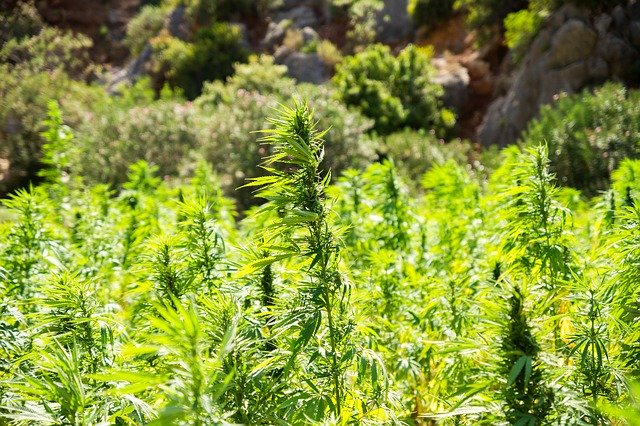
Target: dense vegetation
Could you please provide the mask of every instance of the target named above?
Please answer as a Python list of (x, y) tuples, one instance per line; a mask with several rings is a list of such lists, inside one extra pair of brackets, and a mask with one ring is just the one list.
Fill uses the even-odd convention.
[[(301, 55), (316, 55), (332, 74), (323, 85), (300, 83), (267, 50), (256, 50), (241, 23), (257, 23), (283, 1), (147, 0), (124, 30), (122, 43), (137, 57), (148, 57), (147, 68), (134, 80), (107, 86), (105, 69), (92, 59), (92, 39), (45, 23), (33, 2), (20, 2), (0, 15), (0, 358), (0, 425), (404, 424), (409, 425), (640, 425), (640, 263), (640, 92), (615, 82), (573, 95), (560, 94), (529, 125), (517, 145), (500, 150), (456, 138), (456, 112), (443, 107), (430, 47), (407, 44), (392, 47), (375, 42), (381, 0), (331, 0), (326, 7), (345, 31), (339, 45), (285, 22), (280, 46)], [(514, 60), (524, 51), (546, 15), (567, 1), (535, 0), (410, 0), (407, 7), (416, 27), (434, 28), (452, 15), (464, 13), (471, 27), (503, 36)], [(600, 11), (616, 2), (579, 2)]]
[(546, 147), (506, 151), (504, 163), (488, 181), (452, 161), (432, 169), (422, 179), (424, 196), (411, 198), (392, 161), (373, 164), (362, 173), (350, 170), (334, 180), (323, 165), (323, 133), (304, 104), (281, 111), (262, 140), (271, 150), (264, 163), (268, 175), (248, 181), (265, 202), (236, 224), (233, 204), (221, 194), (218, 181), (206, 163), (200, 162), (184, 185), (164, 182), (156, 176), (157, 168), (142, 162), (133, 164), (119, 194), (102, 185), (86, 185), (81, 177), (69, 172), (66, 154), (76, 141), (71, 130), (63, 124), (56, 104), (49, 104), (44, 161), (50, 165), (43, 185), (19, 192), (4, 201), (7, 208), (0, 246), (2, 254), (2, 386), (0, 392), (2, 417), (23, 424), (119, 424), (310, 423), (408, 423), (439, 419), (446, 424), (600, 424), (631, 398), (629, 385), (637, 374), (637, 291), (638, 208), (640, 162), (625, 160), (613, 174), (613, 189), (590, 202), (582, 201), (575, 190), (557, 189), (549, 169)]

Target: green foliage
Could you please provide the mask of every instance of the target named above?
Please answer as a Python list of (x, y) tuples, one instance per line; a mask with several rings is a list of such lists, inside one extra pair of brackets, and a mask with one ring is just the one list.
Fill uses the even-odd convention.
[(534, 337), (524, 312), (523, 296), (519, 288), (514, 288), (513, 293), (509, 301), (509, 311), (505, 321), (506, 325), (501, 342), (501, 351), (503, 355), (503, 366), (502, 375), (508, 377), (507, 383), (503, 393), (503, 397), (506, 403), (505, 416), (510, 424), (538, 425), (543, 424), (550, 411), (554, 396), (551, 390), (542, 383), (542, 367), (538, 360), (540, 348)]
[[(416, 133), (400, 133), (381, 141), (391, 148), (393, 139), (426, 144), (424, 161), (431, 161), (419, 192), (405, 182), (401, 168), (389, 160), (368, 165), (364, 170), (346, 170), (332, 186), (329, 159), (332, 138), (355, 137), (345, 108), (331, 101), (329, 88), (298, 87), (314, 100), (317, 117), (307, 104), (281, 108), (278, 116), (264, 124), (263, 110), (278, 98), (232, 86), (259, 84), (248, 76), (209, 86), (211, 96), (190, 107), (189, 123), (216, 117), (214, 110), (238, 115), (234, 127), (248, 121), (233, 143), (246, 141), (250, 125), (268, 127), (255, 154), (264, 158), (262, 172), (243, 182), (265, 202), (238, 220), (221, 187), (233, 149), (218, 160), (219, 179), (195, 148), (189, 149), (194, 158), (182, 167), (180, 180), (165, 179), (163, 168), (141, 161), (129, 166), (126, 181), (113, 190), (74, 170), (74, 159), (88, 130), (74, 134), (53, 102), (43, 131), (45, 172), (43, 185), (18, 192), (3, 202), (8, 212), (0, 223), (0, 415), (3, 422), (57, 424), (407, 424), (436, 421), (446, 424), (615, 424), (634, 411), (629, 381), (637, 376), (640, 353), (637, 309), (640, 242), (640, 211), (635, 200), (640, 186), (637, 160), (625, 160), (614, 174), (611, 191), (588, 203), (580, 199), (580, 193), (556, 187), (545, 146), (503, 151), (504, 164), (487, 180), (480, 170)], [(170, 110), (178, 104), (174, 98), (154, 101), (146, 88), (129, 88), (108, 102), (94, 94), (104, 107), (126, 112), (144, 107)], [(320, 132), (325, 123), (336, 122), (335, 129)], [(222, 118), (207, 131), (222, 129)], [(139, 134), (153, 132), (151, 123)]]
[(90, 70), (90, 62), (88, 51), (92, 44), (91, 40), (84, 36), (62, 31), (56, 28), (47, 27), (42, 29), (37, 35), (20, 39), (12, 39), (3, 44), (0, 50), (0, 64), (8, 64), (15, 72), (28, 73), (50, 72), (59, 70), (77, 78), (86, 77)]
[(517, 59), (522, 56), (526, 48), (537, 33), (539, 26), (542, 24), (544, 17), (539, 11), (534, 11), (527, 9), (512, 13), (506, 16), (504, 20), (505, 34), (505, 41), (513, 56)]
[[(141, 160), (149, 161), (161, 168), (163, 174), (177, 175), (180, 159), (185, 158), (197, 143), (191, 124), (194, 109), (171, 100), (160, 100), (144, 105), (123, 108), (118, 101), (107, 100), (100, 108), (91, 113), (90, 118), (77, 127), (78, 137), (84, 139), (75, 156), (71, 160), (71, 167), (75, 173), (93, 181), (120, 184), (125, 180), (129, 165)], [(106, 157), (103, 153), (110, 153)]]
[(411, 182), (419, 182), (421, 177), (433, 166), (441, 165), (452, 159), (459, 164), (466, 164), (469, 157), (472, 153), (472, 146), (465, 142), (457, 140), (449, 142), (436, 138), (433, 134), (420, 131), (405, 130), (401, 132), (391, 134), (382, 138), (379, 149), (383, 155), (392, 158), (397, 168), (407, 176)]
[(454, 11), (454, 0), (410, 0), (407, 6), (407, 10), (412, 19), (415, 26), (419, 27), (424, 25), (428, 26), (432, 26), (440, 23), (452, 15)]
[(332, 81), (339, 99), (347, 105), (359, 108), (364, 115), (375, 120), (375, 130), (384, 135), (405, 127), (435, 129), (439, 135), (454, 124), (445, 120), (438, 99), (442, 94), (442, 88), (430, 81), (435, 71), (429, 63), (429, 52), (414, 46), (408, 46), (395, 58), (388, 47), (376, 44), (353, 56), (345, 58), (344, 62), (337, 67), (336, 74)]
[(626, 89), (620, 85), (611, 83), (603, 86), (592, 92), (586, 91), (577, 95), (563, 96), (555, 103), (541, 109), (540, 118), (532, 121), (520, 142), (526, 146), (532, 146), (544, 140), (548, 145), (552, 171), (556, 174), (561, 184), (579, 188), (590, 196), (607, 187), (611, 173), (625, 157), (638, 157), (638, 140), (640, 133), (638, 116), (639, 92)]
[(362, 50), (375, 41), (377, 36), (376, 32), (377, 14), (384, 8), (384, 2), (380, 0), (331, 0), (331, 4), (335, 9), (340, 10), (346, 15), (349, 21), (350, 28), (347, 32), (347, 37), (350, 50), (357, 52)]
[(525, 9), (529, 6), (530, 0), (482, 0), (478, 1), (472, 0), (456, 0), (456, 7), (461, 8), (465, 8), (469, 10), (468, 23), (472, 26), (478, 28), (485, 26), (501, 26), (504, 19), (510, 14)]
[(238, 63), (234, 65), (234, 74), (227, 79), (227, 88), (233, 90), (237, 90), (241, 89), (252, 92), (256, 92), (265, 95), (273, 94), (283, 97), (290, 95), (295, 84), (293, 79), (286, 76), (287, 72), (286, 66), (274, 64), (274, 60), (272, 56), (264, 55), (258, 56), (250, 56), (247, 64)]
[(0, 45), (4, 45), (7, 42), (14, 39), (21, 39), (37, 35), (41, 31), (44, 26), (42, 19), (32, 1), (19, 1), (17, 5), (13, 8), (4, 8), (0, 13)]
[[(321, 126), (329, 129), (325, 137), (326, 161), (338, 173), (348, 167), (361, 167), (374, 158), (375, 143), (367, 138), (365, 134), (373, 124), (358, 113), (350, 111), (343, 105), (333, 100), (333, 93), (329, 88), (310, 85), (296, 86), (291, 79), (283, 76), (283, 71), (278, 65), (269, 65), (270, 59), (262, 58), (267, 65), (254, 73), (257, 65), (251, 64), (235, 66), (238, 71), (225, 85), (215, 83), (205, 86), (205, 92), (195, 102), (199, 110), (194, 122), (201, 153), (206, 160), (217, 166), (216, 170), (220, 176), (225, 189), (232, 191), (241, 186), (247, 178), (251, 178), (264, 174), (259, 167), (260, 159), (269, 153), (267, 148), (258, 144), (259, 135), (252, 133), (256, 128), (268, 127), (266, 119), (283, 99), (282, 95), (295, 90), (298, 95), (309, 99)], [(245, 188), (234, 192), (242, 209), (254, 203), (250, 190)]]
[(189, 99), (193, 99), (201, 93), (203, 82), (226, 78), (233, 73), (233, 64), (237, 62), (243, 62), (248, 58), (248, 53), (242, 41), (242, 32), (238, 26), (226, 23), (215, 23), (210, 26), (199, 29), (194, 35), (192, 42), (186, 42), (170, 36), (166, 34), (162, 34), (152, 40), (152, 46), (157, 57), (156, 71), (166, 75), (166, 80), (175, 88), (180, 88)]
[(137, 15), (130, 20), (127, 24), (125, 41), (129, 48), (132, 54), (139, 54), (151, 39), (158, 35), (165, 25), (167, 17), (167, 10), (160, 7), (149, 5), (145, 5)]

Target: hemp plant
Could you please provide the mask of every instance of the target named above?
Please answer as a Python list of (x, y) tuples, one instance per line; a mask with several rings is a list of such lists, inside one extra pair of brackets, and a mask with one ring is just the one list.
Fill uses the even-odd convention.
[[(351, 319), (350, 284), (340, 266), (341, 230), (332, 224), (330, 204), (325, 193), (331, 174), (322, 170), (324, 132), (317, 131), (312, 111), (305, 105), (296, 104), (294, 108), (282, 107), (280, 118), (272, 119), (273, 129), (267, 130), (263, 142), (270, 145), (272, 154), (264, 160), (263, 167), (270, 175), (253, 179), (247, 186), (260, 188), (258, 196), (267, 200), (259, 214), (272, 216), (259, 238), (261, 253), (270, 253), (241, 269), (240, 275), (260, 270), (278, 261), (294, 261), (302, 274), (295, 289), (294, 301), (283, 307), (271, 307), (275, 310), (284, 308), (284, 312), (274, 315), (274, 334), (286, 334), (297, 329), (294, 339), (282, 339), (281, 342), (290, 342), (287, 351), (289, 358), (281, 373), (285, 376), (299, 374), (301, 389), (298, 396), (291, 398), (300, 402), (298, 413), (293, 414), (293, 421), (319, 421), (326, 418), (326, 411), (338, 424), (353, 416), (349, 409), (367, 411), (361, 407), (367, 403), (349, 391), (347, 371), (358, 362), (358, 377), (370, 368), (373, 388), (380, 391), (379, 379), (384, 376), (375, 355), (366, 350), (358, 350), (354, 341), (355, 325)], [(308, 361), (296, 366), (295, 361), (302, 357)], [(301, 372), (291, 370), (295, 365)]]

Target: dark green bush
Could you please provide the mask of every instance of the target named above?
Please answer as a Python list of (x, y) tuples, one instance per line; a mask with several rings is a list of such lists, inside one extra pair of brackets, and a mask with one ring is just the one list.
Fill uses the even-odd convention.
[(126, 37), (125, 41), (132, 54), (138, 54), (143, 50), (145, 46), (153, 37), (157, 36), (164, 26), (167, 18), (167, 9), (161, 7), (146, 5), (140, 11), (137, 15), (128, 22), (126, 32)]
[(32, 1), (20, 1), (14, 9), (10, 7), (5, 10), (0, 11), (0, 46), (12, 39), (19, 39), (36, 35), (44, 26), (42, 19)]
[(226, 78), (233, 74), (233, 63), (246, 61), (248, 54), (247, 50), (243, 44), (242, 33), (238, 26), (226, 23), (215, 23), (209, 27), (203, 28), (196, 33), (192, 42), (187, 42), (177, 39), (165, 34), (154, 39), (152, 44), (159, 58), (159, 64), (157, 64), (157, 71), (163, 72), (171, 86), (181, 88), (189, 99), (193, 99), (201, 93), (203, 82)]
[(530, 2), (529, 0), (457, 0), (458, 6), (467, 9), (469, 13), (467, 20), (471, 26), (477, 28), (489, 26), (501, 26), (504, 19), (510, 14), (527, 8)]
[(454, 11), (454, 0), (410, 0), (407, 7), (408, 12), (412, 19), (415, 26), (419, 27), (424, 25), (429, 26), (435, 25), (450, 17)]
[[(95, 93), (103, 90), (91, 87), (83, 83), (73, 81), (64, 71), (55, 67), (47, 71), (37, 69), (46, 63), (44, 57), (33, 57), (33, 64), (24, 64), (16, 66), (0, 62), (0, 157), (9, 163), (8, 175), (0, 179), (0, 194), (4, 194), (33, 179), (40, 168), (41, 148), (44, 142), (40, 134), (44, 129), (41, 122), (47, 117), (47, 105), (50, 100), (58, 100), (71, 105), (69, 117), (75, 117), (91, 103)], [(49, 64), (60, 64), (59, 59), (47, 57)]]
[(10, 40), (0, 47), (0, 63), (7, 64), (16, 72), (29, 72), (34, 73), (46, 71), (48, 72), (60, 70), (75, 78), (85, 78), (92, 72), (92, 66), (88, 51), (92, 44), (91, 40), (85, 36), (62, 31), (56, 28), (46, 27), (33, 36)]
[(440, 103), (438, 99), (442, 94), (442, 87), (431, 82), (434, 70), (429, 61), (429, 52), (411, 45), (405, 49), (395, 58), (387, 46), (376, 44), (353, 56), (348, 57), (339, 65), (332, 81), (339, 99), (347, 105), (357, 107), (366, 116), (375, 120), (374, 130), (382, 134), (388, 134), (405, 127), (435, 129), (440, 133), (453, 124), (454, 118), (452, 113), (440, 111)]
[(629, 157), (637, 158), (640, 154), (640, 92), (626, 89), (622, 85), (609, 83), (593, 91), (586, 91), (581, 94), (561, 97), (555, 104), (545, 106), (541, 109), (540, 118), (532, 121), (520, 142), (529, 147), (543, 142), (548, 144), (552, 170), (556, 173), (560, 183), (584, 190), (588, 194), (592, 195), (608, 186), (610, 175), (622, 159)]

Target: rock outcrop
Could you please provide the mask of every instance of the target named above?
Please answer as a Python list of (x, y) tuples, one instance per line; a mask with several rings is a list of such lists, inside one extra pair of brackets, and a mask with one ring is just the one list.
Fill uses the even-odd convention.
[(447, 61), (446, 58), (441, 57), (439, 58), (433, 58), (432, 63), (438, 72), (432, 82), (442, 85), (444, 92), (442, 99), (444, 105), (457, 111), (461, 111), (467, 103), (469, 98), (469, 92), (470, 76), (468, 70), (458, 62), (451, 61)]
[(410, 37), (413, 31), (413, 24), (407, 10), (407, 0), (385, 0), (383, 8), (377, 16), (377, 25), (376, 30), (378, 41), (389, 44), (397, 44)]
[(331, 76), (328, 68), (317, 53), (304, 53), (293, 50), (285, 46), (281, 46), (274, 54), (275, 62), (286, 66), (288, 70), (287, 74), (299, 82), (304, 82), (318, 84), (326, 82)]
[(573, 93), (608, 80), (630, 80), (640, 59), (640, 3), (633, 3), (626, 7), (618, 6), (610, 13), (604, 13), (594, 17), (588, 11), (569, 4), (559, 9), (547, 19), (512, 78), (509, 87), (490, 106), (478, 131), (478, 139), (483, 145), (496, 144), (503, 146), (516, 141), (530, 120), (536, 117), (541, 105), (551, 103), (559, 92)]

